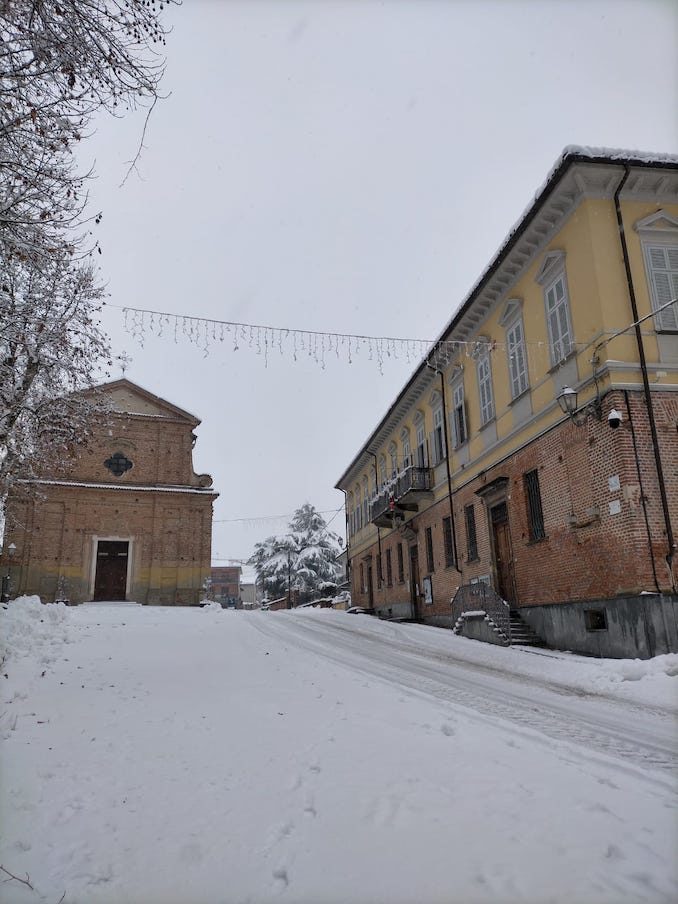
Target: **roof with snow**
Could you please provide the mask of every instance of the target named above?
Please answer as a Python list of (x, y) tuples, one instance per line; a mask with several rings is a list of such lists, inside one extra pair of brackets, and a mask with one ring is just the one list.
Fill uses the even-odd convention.
[[(636, 170), (653, 170), (678, 172), (678, 154), (659, 153), (622, 149), (568, 145), (564, 149), (520, 217), (511, 228), (487, 266), (432, 345), (450, 337), (451, 333), (459, 327), (466, 315), (516, 246), (526, 230), (530, 227), (574, 166), (608, 168), (621, 174), (609, 183), (600, 191), (612, 192), (620, 180), (625, 168)], [(373, 444), (378, 443), (385, 427), (391, 423), (405, 397), (411, 392), (427, 368), (425, 356), (376, 427), (336, 483), (335, 488), (340, 489), (351, 473), (368, 451), (374, 452)]]

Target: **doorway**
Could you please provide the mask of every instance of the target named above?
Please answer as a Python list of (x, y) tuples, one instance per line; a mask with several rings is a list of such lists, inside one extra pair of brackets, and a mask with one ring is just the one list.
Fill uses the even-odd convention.
[(418, 601), (420, 590), (419, 560), (418, 557), (418, 545), (415, 544), (410, 547), (410, 587), (412, 611), (412, 615), (413, 619), (418, 619), (419, 615), (418, 608)]
[(512, 608), (515, 601), (512, 554), (507, 503), (503, 502), (490, 508), (490, 519), (492, 531), (495, 570), (497, 581), (497, 592)]
[(101, 540), (97, 542), (96, 565), (93, 600), (98, 601), (125, 601), (126, 595), (129, 554), (129, 541), (105, 541)]

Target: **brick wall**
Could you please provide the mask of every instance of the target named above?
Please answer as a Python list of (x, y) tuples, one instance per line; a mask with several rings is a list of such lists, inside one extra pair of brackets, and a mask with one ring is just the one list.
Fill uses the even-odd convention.
[[(629, 419), (624, 392), (615, 390), (605, 399), (605, 411), (615, 406), (625, 418), (617, 431), (610, 428), (605, 417), (600, 421), (590, 418), (581, 428), (567, 420), (465, 486), (455, 474), (454, 512), (460, 572), (445, 563), (443, 518), (450, 514), (447, 497), (408, 520), (407, 528), (415, 530), (421, 579), (428, 574), (425, 537), (427, 527), (432, 531), (435, 567), (431, 573), (434, 603), (430, 606), (418, 600), (419, 616), (433, 621), (449, 614), (450, 600), (459, 585), (489, 574), (493, 585), (497, 586), (487, 505), (476, 493), (500, 476), (508, 478), (506, 490), (516, 603), (524, 606), (617, 597), (651, 591), (671, 592), (672, 582), (666, 561), (667, 539), (644, 399), (640, 392), (629, 392)], [(384, 584), (376, 586), (378, 543), (352, 558), (353, 599), (356, 605), (368, 605), (368, 595), (360, 586), (360, 563), (372, 555), (374, 582), (374, 606), (379, 609), (410, 600), (409, 544), (399, 531), (380, 531)], [(678, 525), (678, 399), (670, 393), (657, 392), (653, 398), (672, 523)], [(538, 471), (546, 538), (531, 541), (523, 474), (532, 470)], [(478, 560), (468, 562), (464, 513), (466, 505), (474, 505), (478, 550)], [(396, 582), (397, 543), (404, 544), (405, 583)], [(395, 582), (389, 588), (386, 581), (386, 552), (391, 548)], [(632, 423), (640, 469), (640, 480), (634, 449)], [(650, 536), (645, 522), (644, 499)]]

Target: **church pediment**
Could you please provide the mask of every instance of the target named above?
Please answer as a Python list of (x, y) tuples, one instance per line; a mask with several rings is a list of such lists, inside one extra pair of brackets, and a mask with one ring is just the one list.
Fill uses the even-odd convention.
[(201, 422), (195, 416), (146, 390), (142, 387), (126, 379), (122, 379), (97, 387), (96, 392), (105, 396), (109, 400), (113, 410), (120, 413), (166, 419), (185, 422), (193, 427), (197, 426)]

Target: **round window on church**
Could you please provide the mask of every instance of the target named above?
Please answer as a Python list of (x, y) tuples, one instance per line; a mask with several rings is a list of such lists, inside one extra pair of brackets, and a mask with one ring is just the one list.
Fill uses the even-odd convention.
[(120, 477), (133, 467), (133, 462), (129, 459), (121, 452), (116, 452), (104, 462), (105, 467), (115, 475), (113, 476)]

